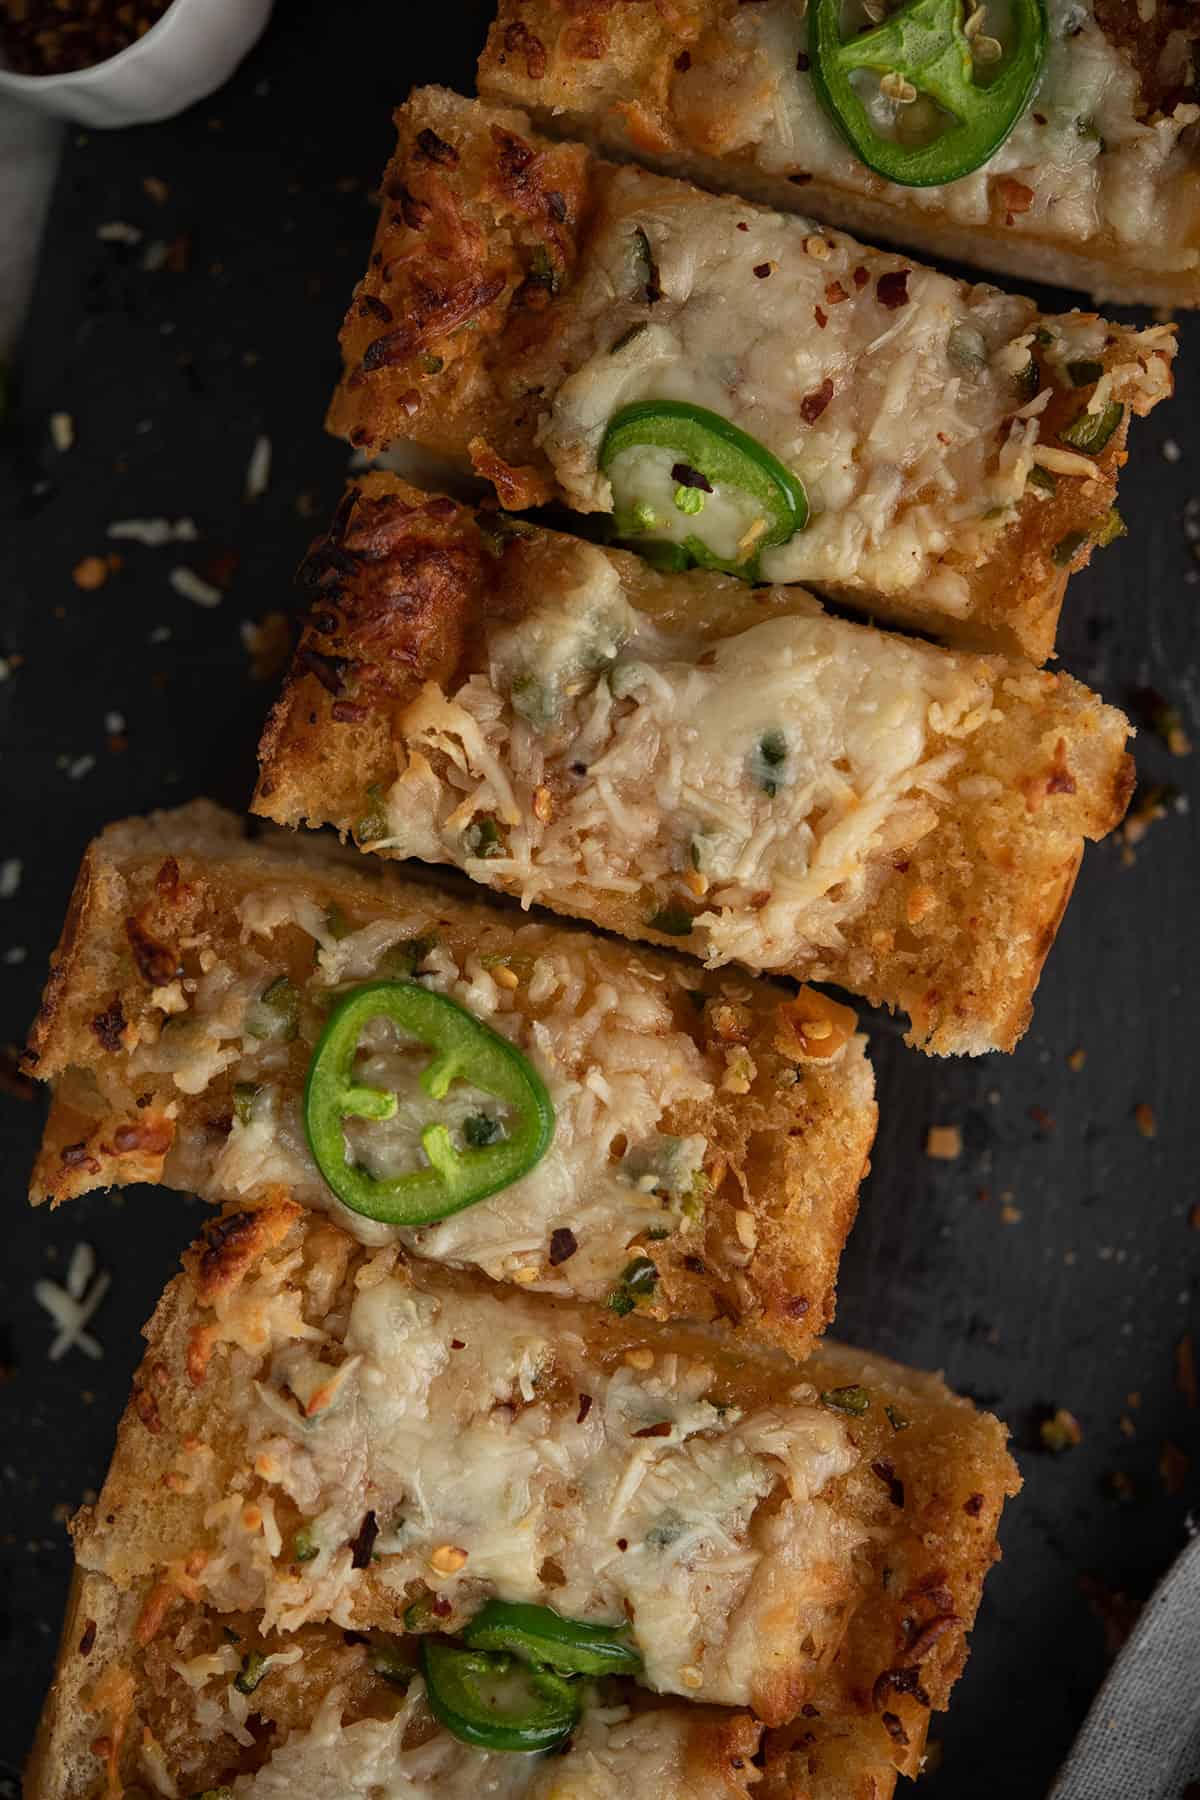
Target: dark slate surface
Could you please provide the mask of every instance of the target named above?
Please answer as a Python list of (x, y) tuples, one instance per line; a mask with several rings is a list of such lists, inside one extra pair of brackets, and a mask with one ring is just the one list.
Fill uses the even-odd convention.
[[(0, 902), (0, 1041), (19, 1042), (33, 1012), (81, 848), (107, 819), (203, 793), (243, 806), (270, 686), (252, 678), (239, 626), (291, 603), (290, 576), (312, 530), (333, 503), (347, 458), (319, 429), (335, 366), (335, 330), (373, 229), (369, 195), (390, 147), (389, 111), (413, 82), (436, 79), (466, 88), (487, 13), (483, 0), (444, 11), (366, 0), (354, 8), (288, 5), (226, 92), (164, 127), (72, 137), (58, 187), (4, 445), (16, 526), (4, 532), (0, 704), (5, 802), (0, 859), (22, 859), (20, 889)], [(1200, 1091), (1194, 1044), (1198, 848), (1195, 816), (1178, 809), (1152, 826), (1131, 863), (1117, 843), (1092, 851), (1040, 992), (1037, 1022), (1014, 1058), (942, 1065), (906, 1052), (891, 1021), (875, 1024), (882, 1125), (862, 1214), (842, 1271), (841, 1335), (930, 1367), (1010, 1420), (1027, 1486), (1003, 1524), (1004, 1561), (992, 1577), (953, 1714), (934, 1721), (942, 1767), (924, 1783), (931, 1800), (1042, 1795), (1106, 1667), (1112, 1635), (1173, 1557), (1196, 1499), (1197, 1414), (1176, 1382), (1175, 1349), (1195, 1315)], [(22, 1192), (44, 1109), (0, 1093), (8, 1225), (0, 1281), (0, 1794), (16, 1779), (49, 1674), (69, 1564), (63, 1517), (100, 1482), (139, 1343), (138, 1330), (201, 1216), (198, 1205), (146, 1190), (89, 1198), (52, 1217), (27, 1211)], [(1198, 741), (1199, 566), (1186, 536), (1187, 501), (1200, 491), (1200, 321), (1185, 327), (1181, 396), (1138, 432), (1122, 498), (1131, 533), (1073, 584), (1063, 661), (1117, 702), (1150, 685), (1177, 704)], [(95, 1321), (105, 1358), (46, 1361), (51, 1329), (31, 1290), (86, 1239), (114, 1281)], [(71, 580), (80, 558), (107, 552), (110, 520), (192, 516), (201, 539), (155, 551), (122, 544), (122, 567), (90, 593)], [(1194, 790), (1200, 757), (1177, 758), (1146, 728), (1136, 744), (1142, 781)], [(166, 577), (177, 563), (223, 575), (222, 605), (205, 611), (173, 592)], [(1060, 1405), (1078, 1415), (1083, 1444), (1055, 1458), (1037, 1450), (1037, 1419)], [(244, 471), (259, 432), (273, 440), (271, 488), (253, 505), (243, 502)], [(966, 1150), (954, 1163), (928, 1160), (923, 1141), (931, 1124), (959, 1124)], [(74, 416), (76, 445), (65, 457), (51, 449), (47, 420), (59, 409)], [(143, 234), (132, 247), (96, 235), (114, 220)], [(1158, 1135), (1144, 1137), (1132, 1115), (1139, 1102), (1152, 1106)], [(142, 267), (154, 245), (174, 246), (163, 269)]]

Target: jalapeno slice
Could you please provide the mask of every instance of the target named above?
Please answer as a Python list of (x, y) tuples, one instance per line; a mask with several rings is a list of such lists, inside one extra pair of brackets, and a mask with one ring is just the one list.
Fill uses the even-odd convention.
[[(816, 93), (861, 162), (889, 181), (910, 187), (939, 186), (960, 179), (981, 167), (1006, 140), (1028, 106), (1044, 69), (1049, 35), (1045, 0), (1011, 0), (1011, 35), (1007, 50), (985, 34), (967, 35), (964, 0), (909, 0), (879, 25), (844, 40), (841, 30), (842, 0), (814, 0), (810, 8), (810, 63)], [(881, 131), (867, 99), (857, 90), (853, 77), (860, 70), (888, 77), (901, 110), (918, 99), (933, 103), (949, 118), (945, 130), (923, 142), (906, 143)], [(975, 78), (983, 43), (996, 47), (991, 76), (985, 83)]]
[[(455, 1002), (410, 981), (376, 981), (349, 992), (332, 1012), (313, 1053), (304, 1093), (304, 1124), (311, 1152), (329, 1188), (353, 1211), (381, 1222), (408, 1227), (433, 1223), (481, 1200), (523, 1177), (546, 1154), (554, 1132), (554, 1111), (546, 1088), (532, 1065), (509, 1042)], [(511, 1109), (501, 1138), (478, 1147), (456, 1148), (445, 1123), (429, 1123), (420, 1132), (420, 1142), (429, 1165), (391, 1177), (377, 1177), (348, 1159), (343, 1122), (348, 1118), (382, 1121), (394, 1117), (398, 1109), (397, 1094), (356, 1081), (355, 1062), (364, 1028), (374, 1019), (389, 1018), (406, 1038), (428, 1046), (435, 1053), (418, 1078), (421, 1089), (436, 1102), (443, 1101), (456, 1078), (504, 1102)]]
[(639, 1674), (643, 1659), (629, 1641), (629, 1627), (597, 1625), (566, 1618), (546, 1606), (490, 1600), (461, 1633), (469, 1646), (481, 1650), (507, 1652), (565, 1675)]
[(600, 449), (599, 464), (612, 483), (616, 534), (636, 549), (682, 552), (695, 565), (755, 579), (762, 550), (786, 542), (808, 523), (808, 502), (802, 483), (764, 445), (720, 415), (702, 407), (674, 400), (649, 400), (624, 406), (610, 418)]
[(583, 1702), (580, 1689), (549, 1669), (527, 1664), (509, 1656), (458, 1646), (440, 1637), (422, 1641), (421, 1662), (430, 1710), (441, 1725), (459, 1740), (482, 1749), (529, 1753), (551, 1749), (569, 1734), (580, 1717)]

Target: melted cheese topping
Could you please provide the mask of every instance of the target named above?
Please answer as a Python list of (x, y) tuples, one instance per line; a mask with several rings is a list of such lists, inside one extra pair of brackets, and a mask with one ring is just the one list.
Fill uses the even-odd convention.
[[(1047, 0), (1050, 30), (1048, 55), (1039, 90), (1007, 141), (979, 171), (944, 187), (896, 188), (867, 169), (850, 150), (817, 97), (810, 74), (796, 65), (808, 42), (804, 10), (791, 0), (765, 0), (752, 7), (735, 8), (687, 70), (674, 76), (671, 105), (682, 132), (705, 155), (746, 155), (768, 174), (805, 173), (839, 187), (945, 217), (956, 224), (980, 226), (993, 220), (997, 177), (1020, 183), (1019, 208), (1003, 212), (1007, 231), (1082, 246), (1097, 240), (1133, 250), (1138, 267), (1179, 272), (1200, 266), (1193, 152), (1185, 135), (1200, 117), (1200, 107), (1177, 103), (1167, 115), (1144, 116), (1135, 68), (1097, 26), (1090, 0)], [(1165, 73), (1173, 86), (1188, 84), (1193, 53), (1181, 34), (1167, 44)], [(989, 0), (982, 30), (1004, 29), (999, 4)], [(877, 101), (887, 130), (903, 106), (882, 98)]]
[(309, 1729), (292, 1732), (256, 1774), (237, 1778), (232, 1792), (260, 1800), (358, 1800), (475, 1800), (531, 1800), (543, 1791), (536, 1785), (540, 1759), (474, 1750), (433, 1725), (423, 1701), (423, 1684), (417, 1677), (396, 1714), (386, 1721), (367, 1719), (343, 1726), (341, 1697), (336, 1688), (327, 1696)]
[[(295, 926), (313, 937), (317, 959), (300, 1008), (299, 1032), (307, 1049), (315, 1043), (330, 996), (380, 974), (389, 950), (412, 935), (414, 921), (390, 917), (337, 937), (320, 907), (293, 892), (275, 889), (249, 895), (240, 909), (246, 943), (236, 973), (222, 962), (198, 979), (186, 1011), (130, 1057), (131, 1074), (169, 1072), (183, 1094), (196, 1094), (223, 1070), (255, 1093), (244, 1117), (235, 1113), (219, 1155), (202, 1145), (205, 1167), (174, 1171), (215, 1196), (242, 1197), (282, 1183), (305, 1205), (330, 1211), (363, 1242), (398, 1240), (431, 1260), (478, 1266), (496, 1279), (516, 1279), (540, 1290), (600, 1300), (610, 1292), (640, 1235), (697, 1230), (703, 1215), (705, 1138), (664, 1132), (664, 1116), (681, 1104), (711, 1102), (719, 1072), (675, 1021), (666, 979), (633, 956), (614, 957), (585, 938), (529, 926), (517, 932), (508, 959), (434, 945), (419, 964), (422, 985), (453, 998), (515, 1044), (537, 1068), (550, 1092), (557, 1119), (552, 1147), (527, 1177), (435, 1226), (400, 1233), (342, 1208), (317, 1170), (305, 1136), (295, 1052), (288, 1043), (254, 1037), (247, 1027), (260, 996), (280, 971), (270, 954), (276, 932)], [(419, 1142), (421, 1126), (438, 1121), (460, 1134), (468, 1116), (503, 1111), (467, 1083), (456, 1080), (443, 1102), (432, 1102), (417, 1081), (430, 1052), (399, 1041), (388, 1026), (372, 1025), (363, 1038), (358, 1075), (398, 1093), (398, 1113), (389, 1123), (348, 1123), (345, 1141), (355, 1157), (383, 1177), (427, 1163)], [(575, 1249), (555, 1266), (547, 1260), (551, 1235), (565, 1228), (573, 1234)]]
[(420, 1679), (415, 1680), (394, 1718), (343, 1725), (338, 1691), (328, 1695), (309, 1730), (293, 1732), (255, 1775), (238, 1778), (233, 1785), (235, 1795), (263, 1800), (415, 1800), (609, 1800), (620, 1789), (639, 1796), (639, 1800), (726, 1800), (732, 1790), (723, 1771), (696, 1769), (688, 1753), (696, 1731), (683, 1708), (662, 1708), (632, 1716), (625, 1707), (587, 1706), (567, 1753), (536, 1756), (485, 1752), (468, 1747), (431, 1724)]
[[(573, 895), (604, 892), (646, 897), (647, 915), (685, 900), (694, 919), (688, 942), (714, 965), (736, 958), (755, 966), (795, 968), (821, 951), (840, 947), (844, 926), (864, 909), (895, 856), (934, 826), (945, 780), (962, 758), (961, 741), (991, 716), (989, 664), (840, 623), (815, 610), (771, 619), (708, 647), (640, 617), (602, 673), (572, 682), (544, 704), (553, 723), (540, 731), (515, 712), (509, 682), (512, 630), (506, 630), (506, 660), (489, 660), (449, 698), (431, 683), (400, 720), (407, 767), (387, 796), (392, 843), (406, 854), (457, 862), (477, 879), (515, 889), (527, 904), (549, 893), (557, 904), (587, 905)], [(471, 855), (470, 822), (478, 813), (497, 817), (506, 836), (505, 853), (484, 859)], [(617, 579), (601, 551), (578, 547), (601, 590)], [(575, 630), (574, 613), (563, 615), (563, 631)]]
[[(718, 483), (698, 514), (679, 511), (670, 470), (679, 458), (668, 449), (627, 449), (614, 461), (611, 480), (597, 465), (607, 421), (624, 405), (651, 400), (685, 400), (723, 415), (762, 443), (804, 482), (812, 512), (807, 528), (761, 553), (762, 577), (900, 594), (921, 586), (923, 603), (957, 618), (970, 610), (970, 572), (985, 562), (1026, 491), (1046, 398), (1018, 394), (1015, 376), (1029, 364), (1037, 313), (1031, 302), (862, 250), (854, 241), (788, 218), (622, 171), (611, 185), (608, 213), (594, 231), (572, 294), (571, 368), (540, 428), (540, 440), (572, 505), (584, 511), (650, 507), (656, 533), (681, 541), (694, 532), (725, 558), (745, 557), (765, 527), (743, 493)], [(1149, 352), (1122, 366), (1106, 397), (1128, 402), (1167, 391), (1166, 365)], [(1095, 333), (1091, 317), (1053, 321), (1067, 360), (1087, 356), (1079, 336)], [(663, 298), (647, 304), (641, 233), (654, 256)], [(1096, 472), (1080, 458), (1077, 479)]]
[[(210, 1555), (199, 1581), (219, 1609), (262, 1608), (266, 1627), (290, 1630), (317, 1617), (350, 1628), (374, 1590), (402, 1613), (414, 1583), (427, 1582), (469, 1613), (490, 1596), (552, 1605), (565, 1616), (610, 1623), (629, 1620), (650, 1687), (695, 1699), (772, 1709), (837, 1651), (854, 1596), (852, 1556), (862, 1534), (822, 1494), (857, 1461), (844, 1421), (812, 1403), (810, 1388), (749, 1413), (711, 1403), (712, 1368), (661, 1354), (651, 1368), (600, 1369), (579, 1340), (518, 1297), (423, 1293), (386, 1274), (361, 1287), (347, 1317), (321, 1342), (276, 1328), (261, 1356), (238, 1380), (247, 1397), (246, 1456), (261, 1488), (248, 1507), (243, 1477), (205, 1515), (222, 1548)], [(285, 1497), (304, 1522), (317, 1556), (295, 1564), (275, 1522)], [(380, 1527), (369, 1572), (353, 1568), (352, 1547), (368, 1509)]]

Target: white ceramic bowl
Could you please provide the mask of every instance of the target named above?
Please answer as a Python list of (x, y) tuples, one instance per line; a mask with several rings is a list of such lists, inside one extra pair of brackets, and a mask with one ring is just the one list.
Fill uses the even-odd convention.
[(272, 0), (173, 0), (164, 14), (141, 38), (107, 60), (76, 71), (44, 76), (23, 75), (0, 66), (0, 95), (8, 93), (35, 108), (93, 127), (117, 127), (169, 118), (221, 86), (261, 35), (271, 11)]

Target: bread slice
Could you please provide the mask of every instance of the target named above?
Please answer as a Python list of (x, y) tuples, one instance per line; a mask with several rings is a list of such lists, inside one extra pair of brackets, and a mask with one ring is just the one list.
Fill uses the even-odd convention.
[[(144, 1180), (190, 1189), (213, 1201), (254, 1198), (283, 1184), (306, 1205), (327, 1210), (374, 1242), (398, 1235), (345, 1209), (320, 1177), (301, 1124), (301, 1097), (312, 1048), (332, 993), (410, 967), (424, 986), (450, 994), (511, 1038), (544, 1075), (556, 1110), (555, 1142), (523, 1180), (439, 1224), (397, 1234), (422, 1257), (482, 1268), (495, 1279), (594, 1301), (624, 1304), (623, 1271), (642, 1258), (658, 1272), (645, 1303), (654, 1316), (720, 1317), (802, 1354), (833, 1316), (837, 1262), (854, 1214), (876, 1122), (872, 1074), (852, 1011), (810, 990), (800, 993), (626, 945), (396, 878), (395, 871), (326, 840), (271, 831), (248, 843), (241, 822), (205, 803), (110, 827), (86, 854), (27, 1059), (31, 1072), (53, 1083), (54, 1099), (30, 1193), (55, 1202), (95, 1187)], [(246, 1028), (261, 993), (285, 974), (297, 990), (297, 1035), (290, 1041), (256, 1038)]]
[[(223, 1800), (316, 1800), (316, 1796), (404, 1795), (407, 1800), (471, 1800), (501, 1793), (508, 1800), (605, 1800), (622, 1785), (650, 1800), (744, 1800), (758, 1774), (753, 1761), (763, 1728), (747, 1714), (656, 1700), (629, 1682), (595, 1683), (569, 1748), (546, 1757), (491, 1754), (460, 1743), (433, 1720), (416, 1666), (415, 1643), (380, 1633), (347, 1633), (329, 1623), (265, 1634), (254, 1615), (220, 1614), (175, 1590), (165, 1606), (146, 1585), (121, 1591), (103, 1576), (83, 1569), (75, 1576), (56, 1672), (24, 1783), (25, 1800), (118, 1800), (123, 1793), (219, 1796)], [(248, 1697), (234, 1685), (250, 1657), (263, 1659), (261, 1676)], [(845, 1753), (840, 1741), (818, 1752), (820, 1763)], [(879, 1795), (891, 1790), (892, 1770), (880, 1770)], [(849, 1800), (861, 1790), (853, 1786), (834, 1791)], [(863, 1763), (865, 1780), (879, 1765)]]
[(766, 517), (736, 484), (713, 471), (708, 502), (693, 483), (680, 510), (671, 469), (691, 466), (670, 447), (627, 451), (614, 467), (624, 514), (654, 501), (626, 530), (695, 536), (768, 581), (804, 582), (880, 617), (969, 645), (1045, 660), (1052, 652), (1065, 581), (1118, 526), (1111, 515), (1131, 412), (1146, 413), (1171, 390), (1174, 327), (1133, 330), (1082, 312), (1043, 317), (1031, 301), (957, 281), (834, 232), (645, 172), (604, 163), (580, 146), (544, 140), (522, 115), (425, 88), (402, 108), (374, 251), (343, 328), (344, 373), (329, 425), (367, 453), (414, 442), (484, 476), (510, 510), (557, 498), (583, 514), (611, 512), (615, 491), (599, 460), (607, 422), (629, 403), (664, 400), (698, 403), (757, 439), (807, 487), (808, 526), (762, 548)]
[(255, 810), (284, 824), (328, 822), (378, 854), (455, 862), (477, 881), (632, 936), (679, 944), (716, 966), (729, 961), (834, 983), (911, 1015), (910, 1041), (937, 1053), (1011, 1049), (1030, 1020), (1032, 994), (1075, 878), (1084, 838), (1099, 838), (1121, 819), (1132, 787), (1126, 720), (1073, 680), (1009, 660), (955, 653), (829, 617), (799, 588), (753, 589), (720, 574), (659, 575), (640, 559), (525, 526), (518, 530), (375, 474), (351, 491), (328, 538), (314, 550), (304, 573), (315, 599), (289, 682), (264, 735)]
[(1172, 306), (1200, 304), (1200, 199), (1187, 138), (1196, 116), (1200, 20), (1187, 0), (1136, 6), (1125, 0), (1095, 0), (1086, 7), (1051, 6), (1051, 47), (1042, 83), (1011, 138), (979, 172), (943, 188), (913, 189), (889, 184), (862, 164), (826, 113), (813, 85), (805, 8), (780, 0), (748, 7), (733, 0), (694, 0), (669, 12), (651, 0), (598, 0), (582, 14), (553, 0), (502, 0), (479, 66), (479, 91), (487, 100), (527, 109), (544, 129), (674, 174), (918, 250), (1007, 274), (1084, 289), (1099, 299)]
[(285, 1636), (331, 1621), (352, 1632), (459, 1631), (489, 1598), (551, 1606), (570, 1619), (628, 1622), (646, 1687), (668, 1696), (748, 1710), (794, 1745), (791, 1720), (817, 1717), (862, 1739), (880, 1764), (915, 1774), (928, 1722), (961, 1670), (1004, 1499), (1019, 1486), (1000, 1425), (928, 1377), (847, 1348), (826, 1346), (801, 1370), (770, 1349), (735, 1351), (719, 1328), (655, 1322), (510, 1290), (365, 1246), (284, 1198), (212, 1223), (159, 1304), (102, 1495), (73, 1525), (80, 1566), (146, 1598), (139, 1635), (152, 1638), (182, 1596)]

